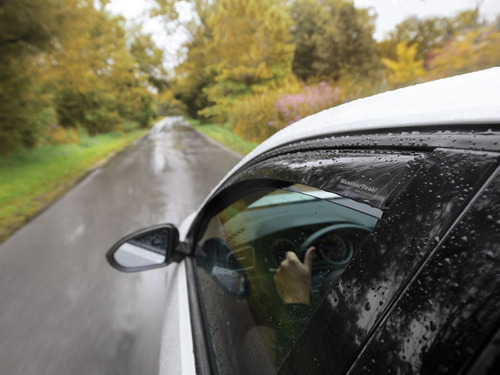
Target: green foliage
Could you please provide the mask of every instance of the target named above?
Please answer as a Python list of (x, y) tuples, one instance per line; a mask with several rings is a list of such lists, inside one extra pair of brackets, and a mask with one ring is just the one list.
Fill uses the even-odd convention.
[(464, 32), (457, 35), (457, 37), (444, 43), (441, 47), (434, 50), (429, 58), (428, 64), (430, 71), (429, 78), (433, 79), (446, 77), (492, 67), (500, 66), (500, 20), (498, 23)]
[(228, 122), (232, 124), (233, 132), (247, 141), (256, 142), (261, 142), (276, 132), (278, 130), (270, 124), (276, 120), (278, 114), (274, 104), (277, 97), (276, 92), (263, 92), (265, 93), (255, 94), (242, 98), (235, 103), (228, 115)]
[[(199, 118), (207, 120), (198, 112), (214, 103), (209, 100), (205, 89), (213, 85), (216, 74), (214, 63), (217, 59), (212, 48), (213, 44), (212, 28), (207, 23), (217, 9), (218, 1), (192, 0), (188, 1), (196, 15), (193, 20), (182, 24), (174, 5), (175, 1), (169, 0), (155, 0), (157, 6), (152, 13), (161, 17), (166, 24), (167, 33), (177, 30), (180, 24), (190, 36), (184, 46), (183, 51), (185, 51), (181, 57), (182, 63), (176, 67), (176, 77), (169, 88), (170, 94), (160, 96), (160, 109), (176, 113), (182, 106), (191, 118)], [(178, 102), (182, 103), (181, 107)]]
[(215, 84), (205, 89), (209, 100), (215, 104), (201, 111), (203, 115), (225, 121), (227, 112), (234, 101), (237, 97), (261, 90), (265, 87), (278, 87), (291, 76), (291, 67), (294, 46), (290, 43), (288, 34), (292, 21), (283, 6), (285, 2), (278, 0), (220, 0), (217, 10), (207, 22), (212, 31), (213, 39), (208, 45), (218, 59), (212, 64), (216, 72)]
[(34, 60), (40, 53), (50, 48), (52, 43), (63, 31), (61, 26), (67, 18), (65, 11), (67, 5), (57, 0), (38, 1), (28, 0), (5, 0), (0, 2), (0, 149), (0, 155), (13, 151), (22, 146), (33, 146), (37, 141), (37, 135), (42, 125), (40, 121), (43, 111), (46, 106), (45, 98), (40, 97)]
[(194, 120), (186, 117), (186, 121), (190, 123), (195, 129), (221, 144), (234, 151), (241, 154), (246, 154), (253, 150), (258, 144), (257, 142), (252, 142), (244, 139), (233, 132), (229, 124), (220, 125), (212, 123), (202, 123), (198, 120)]
[[(176, 68), (176, 78), (171, 88), (174, 98), (182, 102), (190, 116), (204, 121), (211, 120), (222, 124), (229, 121), (237, 132), (246, 139), (262, 140), (291, 121), (282, 114), (280, 121), (274, 102), (296, 83), (296, 79), (291, 69), (301, 78), (319, 82), (322, 76), (337, 79), (348, 71), (351, 75), (365, 73), (377, 66), (375, 44), (372, 37), (373, 19), (366, 10), (355, 9), (351, 1), (327, 0), (320, 2), (309, 0), (298, 0), (291, 2), (279, 0), (224, 0), (214, 1), (190, 0), (191, 4), (197, 15), (193, 21), (183, 25), (191, 36), (186, 46), (185, 60)], [(181, 23), (173, 0), (156, 0), (155, 15), (161, 15), (167, 26), (167, 32), (174, 25)], [(296, 111), (306, 115), (322, 109), (305, 100)], [(164, 100), (170, 109), (175, 107), (175, 101), (169, 95)], [(270, 120), (275, 126), (266, 125)], [(287, 93), (297, 94), (292, 89)]]
[(57, 0), (46, 0), (42, 1), (24, 0), (2, 0), (0, 3), (0, 48), (10, 56), (20, 56), (46, 50), (50, 47), (52, 39), (57, 36), (62, 32), (61, 24), (66, 20), (65, 13), (66, 10), (64, 2)]
[(159, 94), (157, 104), (157, 116), (181, 116), (188, 112), (186, 107), (183, 102), (175, 98), (173, 90), (169, 89)]
[(454, 17), (450, 18), (442, 17), (434, 17), (422, 19), (415, 17), (410, 17), (397, 25), (394, 31), (390, 33), (390, 39), (396, 44), (402, 42), (406, 42), (411, 45), (418, 44), (416, 55), (416, 59), (426, 59), (431, 50), (438, 47), (449, 38), (453, 38), (454, 35), (466, 29), (475, 29), (483, 25), (479, 20), (479, 12), (477, 8), (474, 10), (468, 10), (461, 12)]
[[(50, 83), (54, 96), (60, 123), (64, 126), (75, 127), (80, 125), (86, 128), (90, 134), (97, 134), (115, 130), (124, 119), (139, 122), (142, 127), (147, 127), (153, 115), (153, 94), (148, 88), (147, 82), (153, 80), (158, 83), (160, 79), (154, 76), (156, 72), (150, 66), (163, 56), (152, 47), (150, 38), (141, 34), (134, 28), (130, 52), (127, 45), (128, 38), (123, 25), (123, 19), (109, 15), (105, 10), (96, 10), (92, 3), (81, 9), (82, 14), (72, 26), (71, 37), (66, 38), (60, 49), (53, 51), (46, 59), (53, 63), (47, 66), (47, 79)], [(137, 61), (148, 55), (147, 61)]]
[(129, 49), (131, 56), (137, 65), (140, 72), (146, 76), (150, 85), (160, 92), (165, 91), (168, 87), (168, 75), (163, 65), (164, 51), (156, 46), (150, 34), (144, 34), (139, 27), (134, 27), (131, 31)]
[(234, 103), (228, 116), (230, 122), (233, 126), (233, 131), (244, 139), (255, 142), (261, 142), (279, 130), (307, 116), (339, 104), (343, 101), (344, 96), (339, 86), (332, 86), (325, 81), (315, 85), (289, 85), (275, 91), (267, 91), (241, 98)]
[(295, 23), (292, 34), (296, 49), (293, 64), (293, 71), (300, 79), (305, 80), (320, 76), (338, 79), (344, 72), (357, 73), (365, 73), (373, 68), (376, 50), (372, 35), (374, 30), (374, 19), (366, 9), (356, 9), (352, 1), (342, 0), (326, 0), (319, 2), (315, 0), (296, 0), (292, 2), (290, 11)]
[(46, 145), (29, 150), (23, 149), (4, 157), (0, 157), (0, 242), (21, 225), (72, 186), (78, 177), (82, 175), (89, 168), (112, 152), (120, 150), (145, 133), (144, 130), (123, 135), (118, 133), (114, 133), (91, 137), (85, 134), (80, 134), (80, 144)]
[[(51, 131), (55, 124), (73, 128), (83, 126), (91, 135), (116, 130), (124, 120), (135, 122), (146, 129), (154, 115), (154, 91), (165, 88), (166, 73), (161, 66), (163, 54), (153, 43), (150, 36), (143, 34), (136, 27), (128, 35), (122, 18), (110, 15), (105, 9), (106, 1), (96, 2), (89, 0), (6, 0), (0, 2), (0, 106), (0, 154), (6, 154), (22, 147), (30, 147), (46, 141), (46, 133)], [(53, 139), (64, 139), (61, 134)]]
[[(0, 72), (0, 80), (2, 84), (0, 87), (0, 155), (4, 155), (15, 150), (20, 147), (31, 147), (37, 144), (40, 134), (48, 123), (54, 119), (50, 115), (51, 111), (44, 97), (39, 94), (39, 88), (30, 85), (31, 81), (30, 77), (25, 75), (19, 75), (8, 68)], [(13, 75), (6, 77), (10, 70)]]
[(214, 84), (214, 79), (216, 74), (215, 70), (210, 65), (212, 60), (211, 53), (208, 46), (211, 42), (211, 32), (204, 27), (200, 27), (197, 32), (196, 36), (191, 42), (186, 45), (187, 51), (187, 55), (185, 61), (176, 69), (177, 77), (178, 77), (173, 90), (175, 98), (181, 101), (185, 105), (188, 115), (192, 118), (198, 118), (198, 112), (207, 107), (211, 104), (205, 89)]

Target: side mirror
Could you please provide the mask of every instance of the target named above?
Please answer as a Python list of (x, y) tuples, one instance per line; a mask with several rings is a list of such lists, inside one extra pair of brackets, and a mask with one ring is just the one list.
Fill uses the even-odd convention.
[(111, 249), (107, 252), (106, 257), (111, 266), (123, 272), (133, 272), (162, 267), (167, 265), (173, 261), (179, 260), (175, 251), (179, 244), (179, 233), (176, 227), (170, 224), (162, 224), (137, 231), (123, 238), (111, 247)]

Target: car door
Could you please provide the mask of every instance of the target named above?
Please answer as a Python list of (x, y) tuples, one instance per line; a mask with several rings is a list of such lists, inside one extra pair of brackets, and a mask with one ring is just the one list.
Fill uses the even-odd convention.
[[(414, 270), (429, 254), (446, 232), (496, 163), (492, 155), (436, 149), (432, 154), (410, 152), (349, 150), (343, 151), (322, 150), (274, 157), (258, 163), (230, 178), (199, 215), (189, 235), (197, 253), (193, 261), (188, 260), (188, 279), (190, 284), (192, 321), (199, 373), (273, 373), (277, 371), (293, 373), (300, 369), (317, 372), (342, 373), (348, 370), (373, 332), (413, 275)], [(338, 259), (332, 267), (318, 263), (313, 273), (311, 290), (315, 297), (306, 312), (300, 311), (284, 313), (276, 294), (271, 275), (279, 265), (279, 253), (289, 248), (299, 248), (308, 237), (328, 227), (333, 228), (327, 240), (341, 248), (339, 238), (345, 237), (352, 244), (353, 252), (344, 264)], [(349, 239), (349, 233), (335, 232), (342, 223), (366, 228), (363, 235)], [(314, 198), (307, 209), (289, 208), (299, 203), (301, 195)], [(351, 218), (353, 211), (371, 218), (371, 222)], [(344, 201), (344, 205), (335, 204), (331, 192)]]
[[(361, 244), (375, 227), (382, 214), (382, 210), (391, 205), (406, 184), (413, 179), (426, 157), (425, 153), (379, 152), (351, 150), (300, 152), (272, 158), (256, 164), (228, 180), (215, 197), (208, 202), (196, 220), (190, 235), (197, 252), (194, 262), (187, 268), (192, 291), (198, 295), (192, 299), (192, 312), (202, 320), (192, 319), (195, 341), (200, 340), (197, 362), (199, 372), (232, 373), (245, 372), (272, 373), (277, 370), (308, 320), (331, 286), (343, 271)], [(324, 245), (317, 253), (317, 261), (313, 271), (311, 308), (305, 313), (300, 313), (302, 322), (288, 322), (286, 314), (281, 310), (272, 277), (280, 263), (280, 255), (289, 250), (297, 250), (308, 238), (325, 229)], [(344, 253), (340, 255), (327, 246), (328, 242), (337, 244), (338, 249), (344, 244)], [(292, 332), (280, 332), (279, 327), (287, 326)], [(288, 320), (293, 320), (294, 315), (292, 310)], [(209, 259), (211, 254), (219, 254), (213, 259)]]
[[(467, 212), (498, 166), (498, 153), (437, 149), (426, 158), (418, 172), (388, 208), (371, 235), (318, 308), (280, 370), (281, 373), (294, 373), (302, 366), (304, 371), (316, 373), (400, 373), (437, 372), (446, 368), (452, 372), (471, 359), (487, 337), (492, 325), (498, 322), (498, 314), (478, 323), (474, 328), (469, 327), (468, 335), (481, 328), (483, 337), (470, 347), (465, 342), (452, 346), (449, 338), (439, 336), (456, 332), (448, 326), (458, 323), (460, 319), (449, 315), (460, 312), (444, 301), (460, 306), (462, 295), (471, 297), (471, 285), (484, 287), (485, 279), (480, 278), (481, 283), (469, 284), (481, 271), (482, 267), (473, 261), (468, 268), (464, 259), (457, 261), (463, 251), (456, 248), (450, 249), (450, 243), (466, 242), (474, 236), (480, 245), (485, 239), (479, 229), (474, 230), (471, 223), (480, 227), (486, 225), (487, 214), (465, 222), (460, 221), (464, 212)], [(469, 310), (468, 322), (492, 311), (492, 306), (480, 303), (489, 299), (484, 295), (477, 304), (464, 304), (472, 309), (477, 308), (477, 315)], [(481, 250), (478, 246), (476, 259), (495, 255), (498, 251), (497, 244)], [(451, 262), (462, 263), (453, 274)], [(499, 215), (496, 203), (489, 215)], [(303, 354), (308, 350), (312, 356), (305, 362)], [(471, 232), (462, 235), (463, 227), (471, 228)], [(490, 261), (491, 273), (499, 269)], [(464, 289), (463, 295), (452, 289)], [(491, 294), (493, 289), (489, 287), (484, 291)], [(491, 234), (497, 229), (490, 227)]]
[(500, 172), (498, 167), (494, 174), (487, 180), (451, 227), (446, 236), (439, 241), (429, 257), (417, 269), (411, 281), (398, 298), (380, 326), (373, 332), (361, 354), (350, 373), (378, 373), (382, 371), (421, 373), (465, 373), (471, 364), (471, 374), (498, 373), (498, 353), (483, 356), (472, 365), (484, 346), (492, 339), (500, 323)]

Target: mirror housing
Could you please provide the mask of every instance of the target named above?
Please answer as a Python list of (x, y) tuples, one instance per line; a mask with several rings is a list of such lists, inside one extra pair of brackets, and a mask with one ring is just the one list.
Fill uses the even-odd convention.
[(106, 255), (107, 260), (112, 267), (123, 272), (134, 272), (163, 267), (175, 261), (179, 261), (184, 258), (185, 254), (181, 251), (177, 251), (180, 244), (179, 237), (179, 233), (176, 227), (171, 224), (161, 224), (137, 231), (122, 238), (110, 248)]

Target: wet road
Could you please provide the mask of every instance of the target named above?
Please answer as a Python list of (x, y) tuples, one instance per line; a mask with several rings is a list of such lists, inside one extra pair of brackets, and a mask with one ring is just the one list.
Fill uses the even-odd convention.
[(124, 274), (114, 270), (106, 264), (104, 256), (106, 250), (120, 237), (134, 230), (157, 223), (170, 222), (179, 225), (184, 218), (196, 209), (220, 178), (239, 160), (237, 156), (209, 142), (177, 119), (168, 118), (158, 125), (146, 136), (91, 174), (72, 190), (0, 246), (0, 374), (73, 374), (157, 374), (161, 326), (161, 314), (164, 307), (164, 290), (165, 268), (137, 274)]

